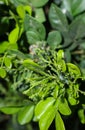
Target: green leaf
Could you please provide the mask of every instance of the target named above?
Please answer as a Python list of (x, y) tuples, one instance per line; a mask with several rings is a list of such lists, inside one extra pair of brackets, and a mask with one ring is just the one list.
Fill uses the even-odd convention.
[(84, 7), (85, 3), (85, 0), (63, 0), (62, 2), (62, 6), (63, 10), (68, 12), (72, 15), (74, 16), (77, 15), (85, 10), (85, 5)]
[(62, 10), (64, 13), (69, 12), (72, 16), (72, 9), (71, 8), (72, 0), (63, 0), (62, 3), (62, 7), (61, 5), (62, 9)]
[(45, 15), (43, 9), (41, 8), (36, 8), (35, 11), (35, 16), (36, 20), (40, 22), (41, 23), (46, 21)]
[(23, 0), (25, 1), (21, 0), (10, 0), (10, 1), (13, 5), (17, 7), (17, 6), (22, 5), (26, 5), (30, 4), (31, 0)]
[(77, 15), (85, 10), (85, 5), (84, 7), (85, 3), (85, 0), (74, 0), (76, 1), (72, 0), (73, 1), (69, 0), (72, 2), (71, 5), (72, 3), (71, 7), (72, 5), (72, 10), (73, 16)]
[(8, 50), (12, 50), (13, 49), (18, 50), (18, 46), (19, 45), (15, 44), (10, 43), (8, 47)]
[(21, 59), (26, 59), (27, 57), (25, 54), (18, 50), (14, 49), (11, 49), (7, 52), (11, 55), (14, 55), (18, 57), (21, 61)]
[(6, 114), (14, 114), (18, 112), (21, 108), (22, 107), (2, 107), (1, 109), (0, 107), (0, 111), (1, 111)]
[(82, 38), (85, 36), (85, 32), (84, 28), (85, 26), (85, 22), (82, 17), (84, 17), (85, 15), (81, 16), (79, 16), (73, 20), (74, 21), (70, 24), (69, 29), (69, 34), (71, 39), (74, 40)]
[(71, 76), (77, 76), (74, 78), (78, 77), (82, 76), (81, 75), (80, 69), (75, 65), (71, 63), (67, 63), (68, 70)]
[(58, 96), (59, 90), (59, 86), (56, 84), (53, 95), (54, 95), (54, 98), (57, 98)]
[(28, 14), (32, 15), (32, 10), (31, 6), (27, 5), (25, 6), (24, 7), (25, 11), (29, 13)]
[(59, 50), (57, 53), (57, 60), (59, 61), (63, 59), (64, 57), (64, 51), (63, 50)]
[(6, 77), (6, 73), (5, 69), (0, 67), (0, 76), (1, 78), (5, 78)]
[(28, 31), (26, 32), (27, 40), (29, 44), (35, 44), (39, 41), (41, 40), (38, 33), (36, 32), (38, 31), (33, 30), (35, 31), (31, 30), (33, 31)]
[(50, 46), (52, 49), (56, 49), (59, 45), (61, 43), (62, 39), (61, 35), (59, 31), (53, 31), (49, 33), (48, 36), (47, 41)]
[(58, 108), (59, 112), (64, 115), (70, 115), (71, 113), (71, 109), (70, 109), (67, 101), (64, 97), (64, 99), (60, 99), (59, 105)]
[(55, 124), (56, 130), (65, 130), (64, 122), (63, 121), (58, 111), (57, 110), (55, 120)]
[(32, 66), (37, 67), (41, 69), (43, 67), (40, 66), (35, 62), (31, 59), (27, 59), (23, 61), (23, 65), (25, 65), (29, 67)]
[(22, 108), (21, 109), (18, 113), (18, 122), (22, 125), (23, 125), (30, 122), (33, 116), (34, 109), (34, 105), (28, 105), (30, 106), (26, 106)]
[(17, 11), (17, 12), (21, 19), (22, 17), (22, 20), (25, 16), (25, 12), (24, 7), (23, 5), (19, 5), (19, 7), (18, 5), (16, 9)]
[(82, 124), (85, 124), (85, 110), (83, 109), (79, 109), (78, 111), (78, 115), (80, 120)]
[(79, 103), (77, 99), (76, 99), (71, 96), (70, 97), (69, 95), (68, 100), (71, 105), (77, 105)]
[(0, 43), (0, 53), (4, 53), (8, 48), (9, 46), (9, 42), (7, 41), (2, 41), (4, 42)]
[(55, 117), (56, 111), (54, 106), (52, 104), (52, 106), (48, 108), (44, 114), (42, 116), (39, 121), (39, 126), (40, 130), (48, 130), (48, 129), (50, 126)]
[(25, 11), (29, 13), (28, 14), (32, 15), (30, 14), (32, 14), (32, 10), (31, 6), (26, 5), (28, 6), (19, 5), (19, 7), (18, 5), (16, 9), (18, 14), (20, 17), (20, 18), (24, 19), (25, 15)]
[(23, 61), (23, 65), (28, 68), (28, 69), (41, 74), (44, 75), (46, 74), (44, 71), (43, 67), (39, 65), (32, 60), (31, 59), (27, 59)]
[(46, 100), (42, 100), (36, 105), (35, 110), (35, 119), (38, 120), (40, 119), (47, 110), (47, 109), (51, 107), (55, 101), (56, 100), (52, 97), (48, 97)]
[(32, 5), (35, 7), (40, 7), (45, 5), (49, 0), (31, 0)]
[(63, 13), (59, 7), (56, 7), (58, 6), (52, 3), (49, 11), (49, 19), (52, 27), (59, 30), (59, 31), (64, 32), (68, 31), (68, 25), (66, 17)]
[(17, 42), (19, 34), (19, 27), (17, 25), (17, 27), (13, 29), (10, 33), (8, 37), (8, 39), (11, 44), (15, 44)]
[(10, 58), (9, 57), (5, 57), (4, 59), (4, 63), (7, 68), (11, 68), (12, 67), (12, 63)]
[[(36, 19), (27, 14), (26, 13), (24, 20), (24, 25), (25, 31), (37, 32), (35, 33), (37, 33), (40, 40), (44, 40), (45, 39), (45, 35), (46, 35), (45, 29), (42, 23), (41, 23), (37, 21), (36, 20)], [(42, 35), (41, 36), (41, 34), (42, 34)]]

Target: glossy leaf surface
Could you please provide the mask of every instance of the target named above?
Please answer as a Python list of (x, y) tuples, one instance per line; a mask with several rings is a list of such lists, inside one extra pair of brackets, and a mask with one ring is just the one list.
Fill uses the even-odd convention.
[(33, 116), (34, 106), (35, 105), (28, 105), (30, 106), (26, 106), (21, 109), (18, 113), (18, 120), (21, 125), (23, 125), (30, 122)]
[(48, 129), (52, 122), (55, 116), (56, 110), (55, 112), (55, 108), (56, 107), (52, 106), (51, 107), (50, 106), (42, 116), (39, 121), (39, 124), (40, 130), (48, 130)]
[(56, 130), (65, 130), (64, 122), (63, 121), (61, 117), (61, 116), (57, 110), (55, 120), (55, 124)]
[(58, 5), (52, 4), (50, 8), (49, 15), (49, 19), (52, 27), (59, 30), (59, 31), (64, 32), (65, 30), (65, 33), (68, 29), (68, 25), (66, 17), (60, 9), (59, 7), (56, 6)]
[(53, 104), (55, 101), (56, 100), (52, 97), (48, 97), (46, 100), (42, 100), (36, 105), (35, 110), (35, 116), (37, 120), (38, 118), (38, 121), (49, 108), (50, 110), (50, 108)]

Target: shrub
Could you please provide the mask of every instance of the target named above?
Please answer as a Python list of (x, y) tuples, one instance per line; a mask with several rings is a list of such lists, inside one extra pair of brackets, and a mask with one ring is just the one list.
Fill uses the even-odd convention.
[[(84, 0), (80, 1), (78, 0), (72, 1), (74, 0), (56, 0), (52, 1), (44, 0), (32, 0), (0, 0), (0, 40), (0, 82), (0, 109), (2, 117), (2, 113), (15, 116), (16, 114), (18, 122), (22, 125), (24, 125), (30, 122), (39, 122), (39, 130), (48, 130), (55, 119), (55, 128), (52, 128), (58, 130), (65, 130), (65, 126), (66, 124), (66, 129), (70, 129), (65, 122), (75, 115), (77, 111), (81, 123), (85, 125), (85, 113), (84, 115), (85, 107), (85, 103), (84, 99), (85, 93), (84, 89), (85, 79), (85, 43), (85, 32), (84, 28), (85, 24), (85, 13)], [(27, 129), (33, 129), (30, 124)]]

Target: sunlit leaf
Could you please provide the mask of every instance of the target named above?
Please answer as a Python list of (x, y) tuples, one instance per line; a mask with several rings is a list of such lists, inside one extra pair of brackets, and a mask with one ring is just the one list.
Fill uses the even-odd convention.
[(0, 67), (0, 77), (5, 78), (6, 76), (6, 70), (4, 68)]
[(0, 53), (4, 53), (8, 48), (9, 46), (9, 42), (7, 41), (2, 41), (4, 42), (0, 43)]
[(59, 112), (64, 115), (70, 115), (71, 114), (71, 110), (66, 99), (64, 97), (62, 100), (61, 98), (58, 108)]
[(78, 103), (78, 99), (76, 99), (71, 96), (70, 97), (69, 95), (68, 100), (71, 105), (77, 105)]
[(57, 110), (55, 120), (55, 124), (56, 130), (65, 130), (64, 122), (63, 121), (58, 111)]
[(20, 5), (16, 8), (16, 9), (19, 16), (23, 19), (25, 17), (25, 13), (24, 6)]
[(31, 6), (25, 5), (27, 6), (24, 6), (25, 11), (29, 13), (28, 14), (32, 15), (32, 10)]
[(57, 59), (58, 61), (63, 59), (64, 57), (64, 51), (63, 50), (59, 50), (57, 53)]
[(35, 109), (35, 116), (38, 121), (43, 115), (46, 111), (46, 110), (52, 106), (55, 100), (53, 97), (49, 97), (45, 100), (41, 100), (36, 106)]
[(39, 126), (40, 130), (48, 130), (48, 129), (50, 126), (55, 117), (56, 111), (55, 112), (55, 107), (53, 105), (46, 110), (46, 111), (41, 117), (39, 121)]
[(4, 63), (7, 68), (11, 68), (12, 67), (12, 63), (10, 58), (9, 57), (5, 57), (4, 59)]
[(81, 75), (80, 69), (75, 65), (71, 63), (67, 63), (68, 70), (71, 75), (78, 77), (82, 76)]
[(8, 37), (8, 39), (11, 44), (15, 44), (17, 42), (19, 34), (19, 27), (17, 26), (16, 28), (11, 31)]

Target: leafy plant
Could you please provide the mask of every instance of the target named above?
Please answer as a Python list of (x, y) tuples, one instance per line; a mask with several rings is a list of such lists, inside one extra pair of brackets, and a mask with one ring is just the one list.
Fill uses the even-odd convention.
[[(65, 122), (65, 118), (69, 118), (77, 111), (81, 124), (85, 124), (85, 113), (84, 115), (85, 107), (85, 103), (84, 98), (85, 94), (85, 90), (83, 87), (85, 83), (85, 44), (84, 46), (85, 38), (85, 33), (84, 29), (85, 23), (85, 13), (84, 0), (80, 1), (81, 0), (62, 0), (64, 1), (58, 0), (51, 1), (45, 0), (23, 0), (0, 0), (0, 40), (1, 38), (0, 45), (0, 108), (1, 114), (4, 113), (10, 115), (16, 116), (18, 121), (21, 125), (27, 124), (30, 122), (38, 122), (40, 130), (48, 130), (52, 124), (52, 122), (55, 122), (55, 130), (65, 130), (66, 123)], [(26, 130), (32, 130), (34, 126), (26, 126)]]

